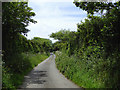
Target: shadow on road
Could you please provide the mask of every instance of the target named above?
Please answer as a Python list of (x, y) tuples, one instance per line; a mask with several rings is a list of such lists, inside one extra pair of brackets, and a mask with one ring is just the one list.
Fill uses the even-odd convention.
[(22, 87), (26, 88), (28, 85), (33, 84), (43, 84), (47, 81), (43, 79), (45, 78), (42, 77), (47, 77), (47, 71), (37, 71), (33, 70), (30, 74), (29, 76), (24, 76), (25, 80), (24, 82), (24, 86), (19, 86)]

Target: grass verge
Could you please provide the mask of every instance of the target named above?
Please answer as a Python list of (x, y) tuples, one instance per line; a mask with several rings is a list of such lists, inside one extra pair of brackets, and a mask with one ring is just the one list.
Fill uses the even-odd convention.
[(24, 76), (29, 73), (32, 69), (40, 63), (47, 58), (49, 57), (45, 54), (37, 54), (27, 53), (23, 53), (21, 54), (15, 54), (9, 58), (11, 59), (6, 63), (8, 64), (3, 65), (2, 70), (2, 89), (11, 89), (15, 90), (17, 89), (19, 85), (21, 85), (24, 79)]
[(85, 88), (105, 88), (104, 84), (105, 83), (101, 81), (98, 75), (91, 71), (88, 71), (86, 68), (87, 65), (78, 58), (77, 58), (74, 56), (68, 57), (67, 54), (59, 52), (56, 52), (56, 59), (55, 59), (57, 67), (60, 71), (62, 74), (63, 74), (69, 79), (75, 83), (79, 86)]

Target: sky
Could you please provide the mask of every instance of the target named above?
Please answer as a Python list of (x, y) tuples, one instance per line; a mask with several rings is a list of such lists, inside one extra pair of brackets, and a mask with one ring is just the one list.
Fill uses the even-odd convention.
[(62, 29), (66, 29), (67, 30), (69, 29), (71, 31), (77, 31), (77, 23), (80, 23), (82, 19), (83, 22), (84, 20), (87, 16), (87, 12), (84, 11), (74, 5), (73, 2), (75, 0), (29, 0), (28, 5), (30, 7), (34, 10), (31, 11), (35, 12), (36, 16), (32, 17), (33, 19), (37, 21), (37, 23), (36, 24), (30, 23), (30, 24), (27, 28), (31, 31), (29, 32), (28, 33), (27, 39), (28, 37), (28, 39), (32, 39), (33, 37), (37, 37), (44, 38), (52, 40), (53, 44), (56, 40), (55, 40), (49, 37), (50, 35), (51, 34), (57, 32)]

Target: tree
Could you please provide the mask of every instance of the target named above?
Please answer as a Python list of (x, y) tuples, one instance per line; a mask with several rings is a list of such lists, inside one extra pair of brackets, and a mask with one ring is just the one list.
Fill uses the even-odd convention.
[(51, 51), (52, 49), (52, 41), (48, 39), (41, 38), (37, 37), (35, 37), (31, 40), (33, 43), (37, 43), (36, 44), (39, 48), (41, 53), (42, 52), (46, 52), (47, 53)]
[[(3, 2), (2, 5), (2, 36), (3, 40), (2, 45), (3, 43), (3, 52), (4, 56), (6, 56), (10, 55), (10, 53), (13, 54), (11, 53), (16, 53), (20, 47), (18, 49), (16, 42), (19, 42), (18, 39), (20, 37), (20, 33), (21, 34), (27, 35), (28, 30), (29, 31), (26, 27), (28, 26), (30, 22), (32, 23), (36, 23), (36, 21), (30, 18), (33, 16), (35, 16), (35, 13), (30, 11), (33, 9), (27, 6), (27, 2)], [(5, 57), (2, 58), (5, 60), (6, 60)], [(15, 47), (16, 45), (16, 49)]]
[(26, 28), (28, 26), (29, 22), (35, 23), (37, 22), (32, 19), (31, 18), (31, 17), (36, 15), (35, 14), (34, 12), (31, 12), (32, 8), (28, 7), (26, 2), (16, 2), (18, 3), (10, 2), (3, 2), (2, 5), (2, 19), (3, 31), (10, 32), (8, 33), (13, 35), (17, 33), (23, 34), (22, 33), (26, 34), (29, 30)]
[(92, 16), (95, 12), (96, 13), (100, 11), (102, 14), (104, 10), (105, 11), (106, 10), (108, 14), (110, 13), (112, 9), (117, 8), (115, 9), (120, 9), (120, 0), (119, 2), (111, 3), (113, 2), (108, 2), (103, 0), (102, 2), (82, 2), (76, 1), (72, 2), (76, 5), (76, 7), (82, 8), (80, 9), (84, 10), (88, 12), (88, 14), (92, 14)]
[(66, 41), (70, 38), (68, 36), (70, 32), (71, 31), (67, 30), (63, 29), (65, 30), (60, 30), (59, 32), (53, 33), (49, 36), (52, 38), (57, 39), (60, 41)]
[(56, 48), (56, 50), (63, 49), (68, 49), (69, 44), (68, 46), (68, 44), (70, 31), (68, 30), (64, 30), (66, 29), (62, 30), (61, 30), (55, 33), (53, 33), (49, 36), (52, 38), (59, 40), (59, 41), (54, 44)]

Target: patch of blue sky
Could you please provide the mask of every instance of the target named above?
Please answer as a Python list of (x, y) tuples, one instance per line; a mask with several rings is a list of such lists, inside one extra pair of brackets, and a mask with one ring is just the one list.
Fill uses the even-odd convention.
[(83, 18), (88, 15), (83, 15), (85, 14), (81, 15), (77, 14), (72, 14), (70, 15), (64, 15), (64, 17), (72, 17), (70, 18), (75, 17), (76, 17), (76, 19), (80, 17)]
[(72, 31), (77, 31), (77, 25), (75, 24), (80, 23), (80, 21), (87, 17), (87, 12), (84, 11), (76, 7), (73, 3), (74, 2), (43, 2), (35, 1), (33, 2), (29, 2), (28, 6), (31, 7), (36, 14), (36, 16), (32, 18), (36, 20), (37, 20), (38, 23), (36, 24), (30, 24), (30, 26), (28, 26), (28, 29), (32, 30), (28, 33), (28, 39), (32, 39), (34, 37), (38, 37), (51, 39), (53, 42), (55, 41), (48, 36), (53, 32), (60, 31), (58, 30), (65, 29), (70, 29)]

